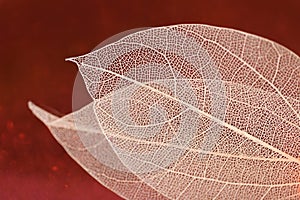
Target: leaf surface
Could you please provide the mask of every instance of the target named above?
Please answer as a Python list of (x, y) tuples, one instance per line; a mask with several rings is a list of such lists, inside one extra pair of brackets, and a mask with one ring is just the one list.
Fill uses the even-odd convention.
[[(165, 27), (153, 28), (131, 34), (117, 41), (85, 55), (68, 59), (77, 63), (89, 93), (94, 102), (74, 113), (58, 119), (32, 105), (32, 109), (50, 129), (52, 133), (69, 154), (95, 178), (101, 183), (127, 199), (229, 199), (299, 199), (300, 169), (300, 58), (287, 49), (276, 43), (260, 37), (230, 29), (201, 25), (177, 25)], [(98, 170), (103, 170), (100, 177)], [(127, 187), (129, 181), (133, 185)]]

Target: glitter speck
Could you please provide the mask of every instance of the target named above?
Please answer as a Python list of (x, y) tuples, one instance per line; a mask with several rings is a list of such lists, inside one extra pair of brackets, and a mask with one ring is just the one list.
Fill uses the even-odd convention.
[(18, 138), (21, 140), (24, 140), (26, 136), (25, 134), (21, 132), (21, 133), (18, 134)]
[(58, 171), (58, 167), (54, 165), (54, 166), (51, 167), (51, 170), (54, 171)]
[(8, 131), (12, 131), (14, 129), (14, 125), (13, 121), (9, 120), (8, 120), (6, 124), (6, 127)]

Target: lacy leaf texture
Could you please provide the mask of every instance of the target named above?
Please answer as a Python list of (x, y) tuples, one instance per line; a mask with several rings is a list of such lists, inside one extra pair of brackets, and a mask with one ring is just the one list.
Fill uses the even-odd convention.
[(88, 54), (67, 59), (76, 63), (83, 78), (87, 89), (93, 101), (79, 110), (60, 118), (47, 112), (30, 102), (29, 106), (33, 113), (48, 127), (55, 138), (75, 161), (100, 183), (126, 199), (292, 199), (300, 199), (300, 58), (284, 47), (272, 41), (250, 34), (230, 29), (203, 25), (183, 24), (149, 29), (133, 33)]

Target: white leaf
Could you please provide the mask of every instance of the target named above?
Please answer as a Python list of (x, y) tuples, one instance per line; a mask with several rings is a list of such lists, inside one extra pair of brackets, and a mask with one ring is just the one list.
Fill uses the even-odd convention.
[(260, 37), (230, 29), (201, 25), (176, 25), (165, 27), (153, 28), (134, 33), (88, 54), (68, 59), (77, 63), (93, 102), (78, 111), (61, 118), (55, 117), (30, 103), (31, 110), (50, 128), (53, 135), (72, 157), (90, 174), (101, 183), (126, 199), (300, 199), (300, 61), (299, 57), (279, 44)]

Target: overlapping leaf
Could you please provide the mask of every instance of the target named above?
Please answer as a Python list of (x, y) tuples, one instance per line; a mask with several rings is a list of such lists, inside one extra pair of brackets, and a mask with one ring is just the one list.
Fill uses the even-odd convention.
[(289, 50), (271, 41), (252, 35), (229, 29), (200, 25), (178, 25), (148, 29), (127, 36), (118, 41), (85, 55), (69, 59), (76, 62), (83, 77), (87, 88), (94, 102), (76, 112), (59, 119), (31, 104), (31, 109), (49, 128), (58, 141), (75, 160), (90, 174), (100, 182), (127, 199), (300, 199), (300, 193), (300, 59)]

